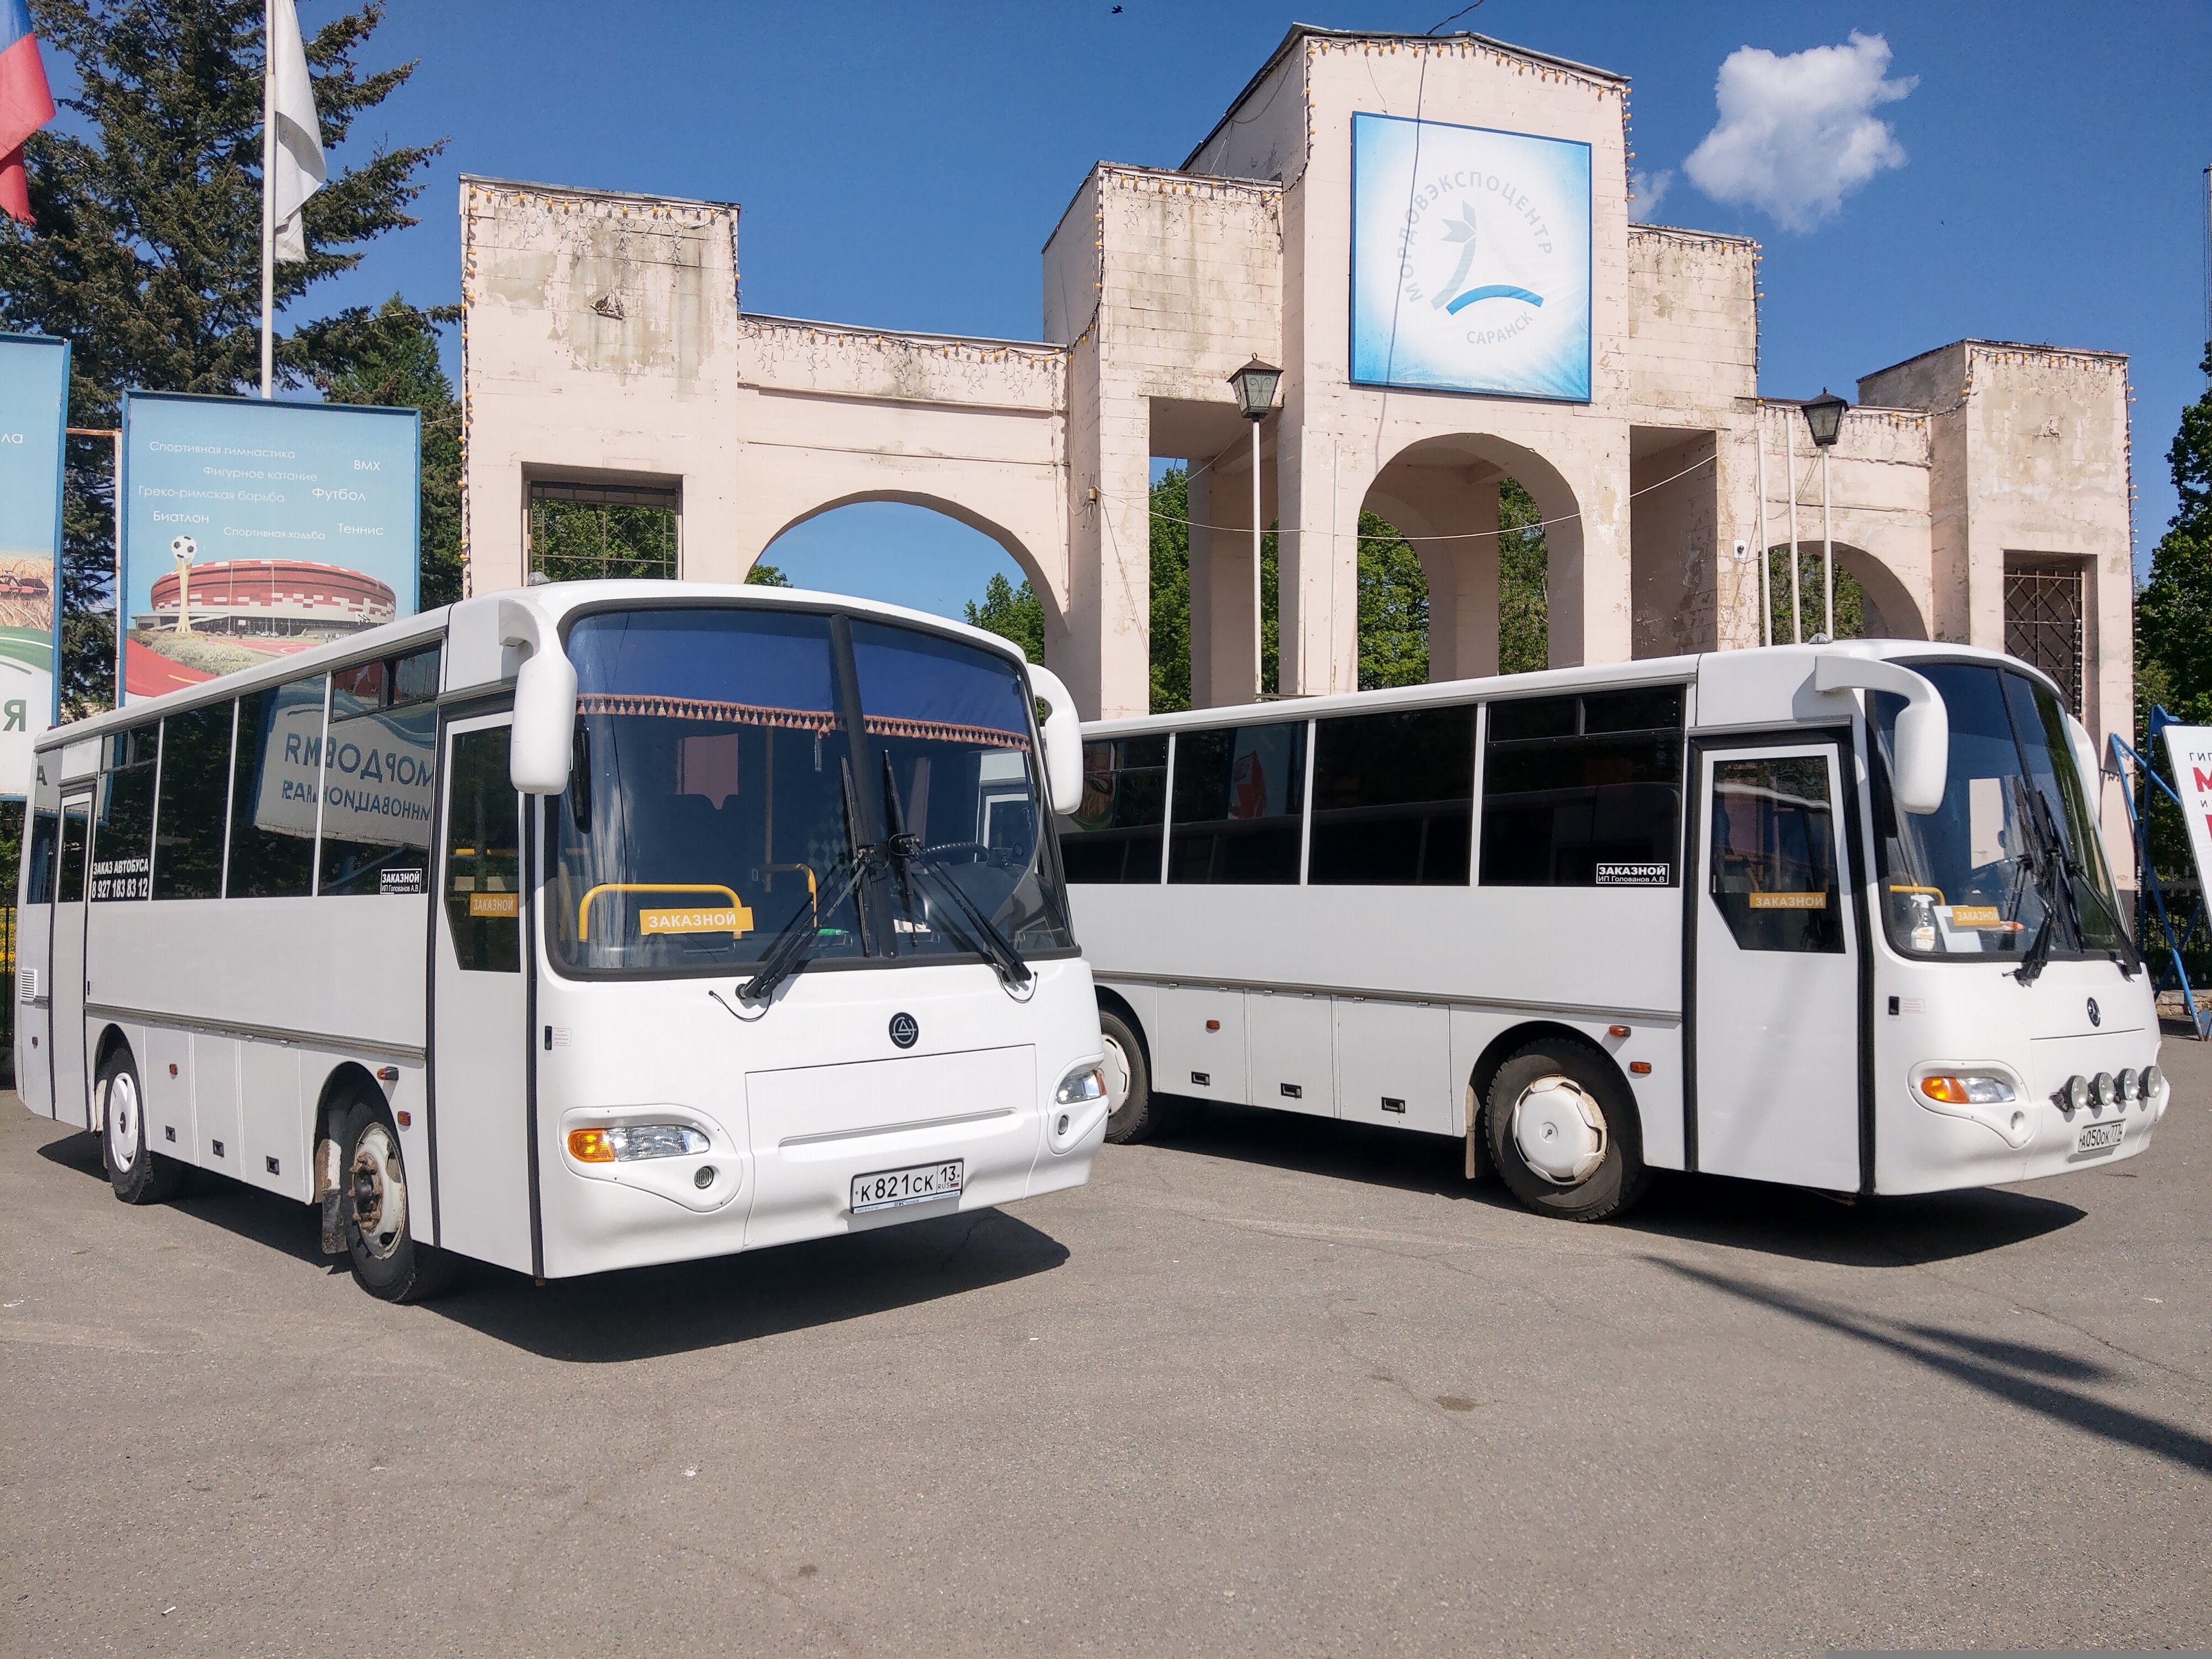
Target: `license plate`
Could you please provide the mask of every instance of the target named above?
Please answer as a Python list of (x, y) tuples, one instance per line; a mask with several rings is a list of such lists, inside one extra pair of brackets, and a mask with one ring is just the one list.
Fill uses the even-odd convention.
[(852, 1180), (850, 1209), (855, 1214), (960, 1195), (963, 1184), (965, 1160), (957, 1159), (858, 1176)]
[(2087, 1125), (2081, 1131), (2076, 1150), (2082, 1152), (2106, 1150), (2118, 1146), (2121, 1143), (2125, 1122), (2117, 1119), (2111, 1121)]

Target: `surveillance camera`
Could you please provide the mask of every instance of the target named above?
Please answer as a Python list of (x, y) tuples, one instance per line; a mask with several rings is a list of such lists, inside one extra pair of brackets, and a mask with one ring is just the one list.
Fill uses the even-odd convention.
[(173, 538), (171, 545), (171, 550), (173, 556), (180, 560), (190, 562), (196, 556), (197, 550), (194, 538), (187, 535)]

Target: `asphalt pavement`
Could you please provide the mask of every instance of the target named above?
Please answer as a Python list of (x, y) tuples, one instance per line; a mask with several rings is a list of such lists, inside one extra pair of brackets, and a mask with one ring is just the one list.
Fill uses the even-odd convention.
[(110, 1196), (92, 1140), (0, 1103), (0, 1649), (9, 1654), (1818, 1653), (1830, 1648), (2212, 1646), (2212, 1050), (2170, 1035), (2162, 1057), (2179, 1095), (2148, 1156), (2029, 1187), (1857, 1205), (1719, 1179), (1665, 1178), (1630, 1218), (1595, 1228), (1537, 1218), (1460, 1174), (1457, 1143), (1279, 1115), (1213, 1108), (1170, 1144), (1105, 1151), (1089, 1188), (1015, 1206), (726, 1260), (547, 1285), (476, 1268), (447, 1299), (414, 1309), (377, 1304), (321, 1259), (311, 1211), (204, 1176), (171, 1205), (131, 1209)]

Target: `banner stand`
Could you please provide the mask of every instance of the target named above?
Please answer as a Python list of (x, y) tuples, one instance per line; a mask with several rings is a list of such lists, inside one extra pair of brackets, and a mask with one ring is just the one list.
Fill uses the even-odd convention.
[[(2174, 982), (2182, 994), (2185, 1011), (2198, 1041), (2212, 1041), (2212, 1006), (2201, 1006), (2186, 973), (2182, 953), (2203, 921), (2208, 937), (2212, 937), (2212, 892), (2208, 892), (2207, 860), (2197, 849), (2200, 836), (2191, 833), (2191, 849), (2197, 865), (2198, 891), (2178, 930), (2148, 848), (2148, 803), (2138, 812), (2134, 789), (2124, 787), (2123, 793), (2133, 836), (2139, 878), (2137, 939), (2148, 945), (2147, 908), (2154, 915)], [(2109, 771), (2126, 783), (2122, 758), (2133, 763), (2142, 778), (2163, 793), (2183, 815), (2185, 829), (2194, 831), (2190, 804), (2146, 759), (2115, 732), (2108, 736)], [(2154, 750), (2160, 737), (2183, 724), (2161, 707), (2154, 706), (2149, 716), (2144, 747)], [(2180, 763), (2168, 738), (2169, 760), (2179, 769)], [(2154, 975), (2154, 989), (2161, 979)]]

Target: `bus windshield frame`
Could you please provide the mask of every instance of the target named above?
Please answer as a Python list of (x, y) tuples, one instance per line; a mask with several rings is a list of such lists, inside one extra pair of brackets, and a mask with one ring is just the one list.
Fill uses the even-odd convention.
[[(546, 945), (551, 965), (564, 979), (620, 981), (752, 975), (791, 927), (811, 926), (807, 971), (984, 962), (963, 896), (1024, 960), (1078, 956), (1045, 796), (1040, 731), (1025, 673), (1015, 659), (955, 634), (858, 611), (686, 599), (581, 607), (563, 620), (563, 643), (579, 674), (578, 715), (568, 790), (546, 800)], [(901, 850), (927, 854), (928, 878), (918, 879)]]

